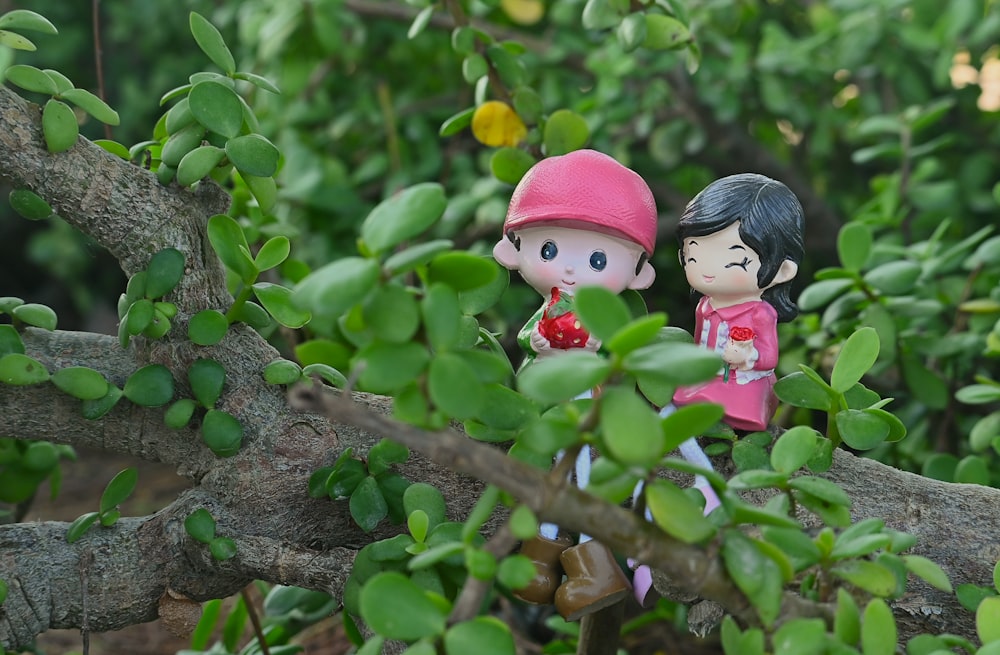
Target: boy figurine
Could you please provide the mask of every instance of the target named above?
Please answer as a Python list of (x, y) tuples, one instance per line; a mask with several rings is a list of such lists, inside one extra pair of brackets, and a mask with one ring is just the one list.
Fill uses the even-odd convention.
[[(501, 238), (492, 251), (497, 262), (516, 272), (546, 300), (519, 333), (518, 340), (526, 355), (522, 368), (537, 359), (555, 356), (576, 347), (596, 352), (601, 342), (586, 332), (572, 314), (569, 299), (577, 288), (599, 285), (619, 294), (627, 289), (648, 289), (656, 275), (650, 263), (657, 232), (657, 213), (652, 193), (640, 176), (608, 156), (592, 150), (581, 150), (541, 160), (524, 176), (512, 195)], [(616, 603), (628, 594), (630, 584), (608, 548), (583, 534), (575, 547), (568, 538), (560, 538), (558, 525), (542, 524), (539, 536), (523, 545), (522, 552), (536, 563), (536, 579), (515, 595), (529, 603), (552, 604), (568, 622)], [(576, 482), (582, 489), (588, 482), (591, 458), (589, 447), (583, 448), (576, 464)]]

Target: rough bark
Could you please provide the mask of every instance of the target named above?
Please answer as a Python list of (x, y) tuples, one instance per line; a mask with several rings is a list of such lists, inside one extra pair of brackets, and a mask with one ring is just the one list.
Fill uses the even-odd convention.
[[(97, 422), (80, 418), (79, 404), (48, 385), (19, 388), (0, 385), (0, 408), (6, 435), (102, 448), (173, 465), (196, 485), (153, 516), (122, 519), (111, 528), (94, 528), (75, 544), (65, 542), (67, 523), (0, 525), (0, 575), (11, 587), (0, 612), (0, 644), (17, 649), (50, 628), (77, 627), (101, 632), (156, 618), (159, 599), (168, 591), (197, 600), (230, 595), (255, 578), (340, 593), (356, 549), (391, 532), (391, 528), (366, 535), (351, 522), (346, 505), (308, 497), (307, 477), (349, 447), (362, 454), (383, 435), (394, 438), (417, 452), (404, 472), (410, 480), (426, 480), (442, 488), (456, 519), (468, 509), (484, 481), (505, 488), (546, 519), (594, 535), (622, 554), (650, 563), (692, 594), (717, 601), (745, 622), (753, 622), (753, 609), (728, 579), (716, 552), (674, 541), (629, 511), (593, 501), (586, 493), (454, 432), (427, 434), (388, 419), (388, 399), (357, 394), (352, 399), (305, 388), (292, 396), (264, 382), (260, 370), (278, 353), (253, 331), (237, 324), (219, 345), (203, 349), (183, 340), (187, 317), (206, 306), (224, 310), (230, 302), (220, 266), (205, 239), (206, 218), (225, 209), (226, 195), (211, 183), (192, 190), (160, 186), (149, 172), (117, 159), (82, 139), (68, 152), (52, 155), (42, 145), (39, 109), (0, 86), (0, 179), (17, 188), (30, 188), (48, 201), (62, 217), (94, 238), (118, 259), (127, 275), (144, 268), (152, 254), (169, 245), (186, 254), (188, 273), (170, 299), (181, 307), (173, 333), (157, 343), (138, 339), (123, 350), (114, 338), (92, 334), (27, 330), (23, 336), (28, 353), (53, 370), (71, 363), (94, 367), (119, 386), (138, 367), (159, 362), (172, 370), (180, 394), (186, 395), (186, 366), (198, 357), (213, 357), (227, 369), (227, 382), (219, 407), (237, 417), (245, 428), (244, 445), (236, 456), (219, 460), (207, 450), (194, 428), (176, 431), (164, 427), (161, 409), (140, 408), (123, 402)], [(992, 514), (1000, 493), (988, 488), (941, 484), (839, 452), (829, 477), (843, 485), (853, 497), (855, 517), (883, 516), (891, 526), (916, 533), (922, 539), (916, 550), (942, 563), (955, 582), (989, 583), (1000, 540)], [(917, 587), (896, 605), (906, 635), (923, 628), (971, 635), (970, 618), (946, 595)], [(182, 521), (197, 508), (207, 508), (218, 522), (218, 533), (237, 542), (237, 557), (221, 563), (185, 534)], [(828, 610), (788, 594), (785, 604), (788, 615), (825, 615)]]

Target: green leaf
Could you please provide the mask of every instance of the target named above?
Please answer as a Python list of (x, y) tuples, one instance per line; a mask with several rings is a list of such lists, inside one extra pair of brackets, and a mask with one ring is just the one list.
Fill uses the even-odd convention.
[(414, 269), (427, 263), (443, 252), (447, 252), (453, 248), (453, 242), (446, 239), (438, 239), (414, 245), (394, 253), (385, 260), (384, 267), (388, 274), (395, 276)]
[(33, 192), (27, 189), (16, 189), (11, 191), (8, 198), (11, 206), (18, 214), (27, 219), (32, 220), (42, 220), (52, 216), (53, 210), (45, 200)]
[(7, 30), (24, 30), (35, 31), (49, 35), (56, 35), (58, 32), (54, 25), (45, 17), (33, 11), (22, 9), (16, 9), (7, 12), (0, 16), (0, 29)]
[(446, 614), (430, 599), (428, 595), (403, 574), (396, 572), (384, 572), (376, 575), (365, 584), (361, 591), (360, 602), (362, 618), (373, 631), (385, 638), (412, 641), (427, 637), (434, 637), (444, 633), (446, 622)]
[(107, 393), (100, 399), (83, 401), (81, 410), (84, 417), (89, 420), (95, 420), (107, 414), (117, 403), (123, 395), (123, 391), (116, 386), (109, 384)]
[(869, 271), (864, 277), (865, 282), (884, 294), (891, 296), (898, 296), (911, 292), (922, 273), (922, 267), (914, 261), (900, 260), (885, 263)]
[(51, 377), (53, 384), (65, 393), (82, 400), (95, 400), (103, 398), (108, 392), (109, 384), (103, 375), (97, 371), (90, 368), (79, 366), (73, 366), (57, 370)]
[(992, 596), (983, 599), (980, 603), (976, 611), (976, 624), (977, 634), (984, 645), (1000, 641), (1000, 597)]
[(645, 15), (641, 12), (634, 12), (625, 17), (619, 25), (616, 34), (619, 43), (625, 52), (631, 52), (640, 46), (646, 38), (646, 24)]
[(129, 467), (120, 472), (109, 482), (101, 496), (100, 505), (100, 514), (104, 514), (113, 510), (126, 500), (130, 496), (134, 490), (138, 479), (138, 473), (137, 469), (133, 467)]
[(233, 558), (237, 551), (237, 547), (234, 541), (227, 537), (218, 537), (210, 541), (209, 546), (210, 552), (215, 560), (220, 561), (224, 561)]
[(235, 61), (220, 32), (207, 19), (195, 12), (191, 12), (189, 19), (191, 32), (200, 48), (212, 61), (216, 65), (228, 75), (233, 75), (235, 71)]
[(475, 316), (495, 306), (509, 286), (510, 275), (507, 269), (501, 267), (490, 259), (485, 259), (494, 267), (495, 274), (491, 281), (475, 288), (462, 291), (458, 293), (459, 307), (463, 313), (470, 316)]
[(247, 72), (236, 72), (231, 76), (235, 79), (247, 81), (257, 87), (275, 94), (280, 94), (281, 92), (280, 88), (266, 78), (256, 74)]
[(453, 251), (440, 254), (431, 261), (428, 268), (428, 279), (430, 283), (441, 282), (448, 284), (457, 291), (464, 292), (482, 287), (491, 283), (496, 279), (498, 272), (498, 267), (495, 261), (491, 258), (460, 251)]
[(164, 424), (173, 429), (178, 430), (187, 426), (191, 419), (197, 406), (194, 400), (188, 398), (184, 398), (173, 403), (164, 414)]
[[(420, 308), (414, 294), (399, 283), (391, 282), (375, 289), (365, 301), (362, 307), (362, 314), (365, 323), (378, 339), (394, 343), (404, 343), (410, 341), (420, 327)], [(457, 334), (458, 319), (457, 300), (455, 300), (454, 325)], [(433, 333), (430, 338), (435, 347), (441, 347), (434, 341)], [(439, 321), (444, 317), (435, 316)], [(427, 332), (432, 332), (430, 324)]]
[(567, 109), (561, 109), (552, 113), (547, 120), (543, 129), (543, 142), (546, 156), (553, 156), (566, 154), (584, 147), (590, 138), (590, 130), (584, 118), (578, 114)]
[(870, 369), (877, 359), (880, 345), (877, 332), (872, 327), (863, 327), (854, 332), (845, 342), (835, 363), (831, 376), (831, 388), (840, 393), (844, 393), (851, 389)]
[(206, 132), (204, 127), (195, 122), (185, 126), (175, 133), (171, 134), (163, 145), (160, 156), (162, 162), (176, 169), (183, 157), (201, 145)]
[(323, 319), (336, 319), (356, 304), (362, 301), (377, 284), (379, 276), (378, 261), (359, 257), (346, 257), (319, 268), (297, 284), (293, 292), (293, 301), (297, 307), (311, 311), (315, 317)]
[(72, 522), (67, 530), (66, 539), (68, 543), (74, 543), (80, 539), (99, 519), (99, 512), (90, 512), (80, 516)]
[(129, 335), (134, 336), (141, 334), (150, 326), (154, 319), (155, 315), (155, 310), (154, 303), (148, 299), (143, 298), (133, 303), (129, 308), (124, 318), (125, 328)]
[(188, 378), (195, 398), (203, 407), (212, 408), (220, 397), (225, 381), (226, 373), (224, 368), (217, 360), (201, 358), (195, 361), (188, 367)]
[(803, 653), (818, 653), (825, 652), (826, 636), (826, 626), (823, 620), (818, 618), (812, 619), (799, 618), (790, 620), (779, 627), (772, 638), (772, 642), (774, 655), (799, 655)]
[(42, 383), (50, 379), (50, 374), (40, 362), (28, 356), (18, 353), (10, 353), (0, 358), (0, 383), (16, 386), (22, 386)]
[(774, 391), (779, 400), (790, 405), (822, 411), (829, 411), (832, 405), (831, 394), (832, 390), (826, 383), (821, 384), (801, 371), (797, 371), (783, 377), (777, 381), (774, 387)]
[(25, 349), (19, 333), (11, 324), (2, 324), (0, 327), (0, 357), (10, 353), (15, 353), (24, 354)]
[(776, 471), (783, 473), (793, 473), (803, 467), (814, 455), (817, 445), (818, 435), (815, 430), (807, 426), (795, 426), (782, 434), (774, 444), (771, 454), (771, 467)]
[(339, 371), (333, 367), (322, 363), (313, 363), (306, 366), (301, 370), (304, 377), (318, 377), (330, 385), (344, 390), (348, 384), (346, 377)]
[(778, 616), (782, 599), (783, 579), (781, 570), (777, 563), (762, 552), (753, 540), (736, 530), (731, 529), (726, 532), (722, 553), (726, 568), (731, 578), (753, 604), (765, 626), (771, 626)]
[(851, 594), (845, 588), (837, 588), (837, 605), (834, 617), (834, 635), (844, 643), (851, 645), (858, 643), (861, 637), (861, 617), (859, 609)]
[(267, 240), (260, 249), (255, 257), (254, 262), (258, 271), (265, 271), (273, 268), (281, 264), (286, 261), (290, 253), (290, 242), (288, 238), (279, 234)]
[(758, 628), (751, 628), (741, 633), (734, 619), (727, 614), (723, 620), (721, 631), (721, 641), (725, 655), (764, 655), (764, 632)]
[(185, 257), (180, 251), (174, 248), (166, 248), (154, 254), (149, 263), (147, 270), (145, 293), (146, 298), (153, 299), (161, 297), (173, 290), (182, 278), (185, 266)]
[(624, 300), (604, 287), (596, 286), (580, 288), (574, 298), (577, 315), (589, 332), (603, 342), (612, 338), (616, 333), (627, 325), (631, 319), (629, 310)]
[[(458, 294), (450, 287), (443, 283), (434, 283), (427, 288), (424, 298), (420, 301), (419, 312), (422, 317), (428, 341), (435, 350), (440, 351), (454, 347), (457, 343), (460, 335), (460, 322), (462, 317)], [(404, 306), (401, 310), (401, 320), (404, 326), (410, 319), (408, 315), (411, 310)]]
[(242, 444), (243, 432), (243, 427), (236, 418), (224, 411), (209, 409), (202, 422), (202, 437), (208, 447), (219, 457), (228, 457), (236, 454)]
[(836, 422), (841, 436), (846, 444), (853, 448), (860, 450), (869, 450), (883, 443), (890, 434), (890, 425), (880, 417), (867, 411), (853, 410), (842, 410), (836, 414)]
[(192, 538), (202, 543), (208, 544), (215, 538), (216, 522), (207, 509), (203, 508), (199, 508), (193, 512), (185, 519), (184, 524), (186, 533)]
[(716, 528), (703, 514), (703, 510), (681, 489), (667, 480), (657, 479), (645, 487), (647, 506), (656, 524), (673, 537), (685, 543), (691, 544), (702, 542), (715, 534)]
[(876, 598), (870, 601), (863, 614), (861, 630), (861, 642), (864, 655), (892, 655), (896, 653), (897, 641), (897, 628), (892, 611), (888, 604), (880, 598)]
[(619, 356), (623, 357), (636, 349), (650, 344), (654, 340), (666, 323), (668, 317), (662, 311), (653, 314), (642, 316), (628, 323), (611, 336), (603, 345), (607, 350)]
[(370, 251), (376, 254), (382, 253), (405, 241), (420, 235), (441, 218), (447, 205), (447, 200), (442, 185), (435, 183), (422, 183), (410, 187), (388, 198), (375, 207), (364, 220), (361, 227), (361, 238)]
[(521, 371), (517, 378), (517, 387), (523, 394), (540, 403), (548, 405), (572, 399), (602, 383), (611, 372), (611, 365), (605, 360), (593, 354), (584, 352), (568, 352), (558, 356), (536, 361)]
[(257, 278), (258, 270), (249, 254), (249, 247), (242, 229), (234, 219), (224, 214), (218, 214), (211, 217), (208, 222), (208, 233), (209, 239), (214, 249), (226, 267), (234, 271), (244, 283), (250, 284)]
[[(199, 82), (192, 87), (188, 97), (189, 106), (191, 113), (196, 120), (209, 131), (217, 133), (228, 139), (234, 138), (239, 134), (243, 124), (243, 104), (233, 89), (226, 85), (216, 81), (207, 80)], [(220, 159), (225, 153), (220, 148)]]
[(268, 139), (257, 133), (232, 138), (226, 142), (225, 151), (227, 157), (239, 171), (243, 174), (259, 177), (269, 177), (274, 175), (277, 170), (280, 154), (278, 150)]
[(615, 386), (604, 390), (600, 399), (600, 425), (603, 442), (607, 449), (607, 454), (623, 464), (651, 467), (664, 452), (665, 441), (659, 418), (646, 401), (628, 388)]
[(188, 337), (193, 343), (203, 346), (210, 346), (219, 343), (225, 336), (228, 330), (229, 322), (225, 315), (218, 311), (209, 309), (200, 311), (190, 318), (188, 329)]
[(903, 555), (902, 558), (908, 570), (912, 573), (938, 589), (948, 593), (952, 593), (953, 589), (952, 585), (947, 575), (939, 565), (928, 558), (917, 555)]
[(97, 139), (93, 141), (93, 143), (108, 152), (126, 161), (131, 161), (131, 155), (129, 149), (119, 142), (107, 139)]
[(54, 81), (43, 71), (33, 66), (25, 65), (15, 65), (7, 67), (4, 73), (6, 80), (27, 91), (39, 93), (47, 95), (56, 95), (58, 92), (58, 88)]
[[(497, 579), (500, 584), (510, 589), (519, 589), (528, 585), (534, 578), (536, 574), (534, 563), (528, 558), (522, 555), (516, 554), (504, 558), (500, 563), (497, 570)], [(537, 522), (531, 534), (537, 533)], [(532, 535), (525, 535), (523, 539), (528, 539)]]
[(838, 234), (837, 249), (840, 261), (844, 268), (855, 273), (862, 269), (870, 257), (872, 246), (872, 236), (871, 229), (867, 224), (851, 222), (843, 226)]
[(43, 133), (49, 153), (57, 153), (66, 151), (76, 144), (79, 133), (79, 126), (74, 112), (67, 104), (51, 97), (44, 105), (42, 120)]
[(682, 47), (691, 41), (691, 35), (686, 25), (672, 16), (668, 16), (663, 14), (645, 13), (645, 36), (642, 43), (644, 47), (655, 50), (670, 50)]
[(955, 470), (954, 479), (956, 483), (976, 484), (986, 486), (990, 486), (990, 473), (988, 461), (985, 457), (977, 455), (968, 455), (960, 460)]
[(372, 393), (388, 394), (407, 385), (423, 372), (430, 359), (430, 355), (425, 347), (415, 342), (396, 344), (377, 342), (357, 353), (355, 366), (364, 366), (358, 378), (359, 385)]
[(381, 520), (387, 516), (388, 508), (385, 498), (374, 477), (369, 475), (364, 478), (351, 494), (349, 504), (352, 517), (363, 531), (368, 532), (374, 529)]
[(471, 125), (473, 115), (475, 112), (476, 107), (470, 107), (456, 113), (444, 121), (439, 129), (439, 136), (444, 137), (453, 136), (461, 131)]
[(241, 175), (250, 189), (259, 207), (262, 212), (270, 212), (273, 208), (277, 201), (277, 186), (274, 177), (262, 177), (245, 174)]
[(184, 155), (177, 167), (176, 175), (177, 183), (182, 186), (189, 186), (208, 176), (212, 171), (225, 158), (225, 151), (215, 146), (209, 145), (201, 145)]
[(692, 343), (670, 342), (662, 342), (639, 348), (629, 353), (623, 360), (625, 370), (640, 379), (646, 378), (674, 386), (691, 385), (711, 379), (721, 369), (721, 358), (713, 352)]
[(451, 417), (462, 420), (476, 416), (485, 398), (483, 386), (472, 367), (457, 353), (441, 352), (431, 359), (427, 379), (429, 395), (435, 406)]
[(277, 284), (259, 282), (253, 285), (253, 289), (257, 298), (264, 307), (278, 323), (286, 327), (296, 329), (305, 325), (311, 320), (312, 316), (310, 312), (299, 309), (293, 303), (292, 297), (293, 293), (291, 289)]
[(799, 476), (791, 479), (788, 484), (790, 488), (798, 490), (809, 494), (827, 503), (849, 507), (851, 503), (850, 498), (844, 490), (836, 484), (824, 478), (812, 476)]
[(457, 624), (449, 628), (444, 637), (444, 647), (446, 655), (467, 655), (473, 653), (477, 655), (514, 655), (516, 651), (513, 637), (509, 628), (496, 617), (480, 616)]
[(537, 162), (531, 154), (520, 148), (510, 147), (503, 147), (496, 150), (490, 158), (490, 169), (494, 176), (502, 182), (512, 185), (517, 185), (530, 168)]
[(429, 484), (417, 482), (408, 486), (403, 495), (404, 512), (408, 515), (414, 511), (421, 510), (427, 514), (429, 529), (432, 530), (446, 520), (446, 504), (443, 496), (437, 488)]
[(411, 24), (407, 34), (407, 38), (412, 39), (416, 38), (419, 34), (423, 32), (433, 15), (435, 9), (435, 5), (429, 5), (421, 9), (418, 13)]
[(37, 441), (29, 444), (21, 457), (20, 463), (26, 470), (48, 474), (58, 464), (59, 456), (59, 452), (55, 445), (49, 442), (43, 441)]
[(295, 362), (285, 359), (276, 359), (267, 364), (264, 369), (263, 374), (265, 379), (269, 384), (284, 385), (292, 384), (298, 381), (302, 378), (302, 368)]
[(817, 281), (809, 285), (799, 294), (798, 303), (800, 310), (804, 312), (815, 311), (826, 306), (852, 288), (855, 284), (853, 279), (847, 278), (845, 279), (829, 279)]
[(837, 564), (831, 568), (831, 572), (838, 577), (876, 596), (885, 597), (890, 595), (895, 591), (897, 584), (896, 578), (890, 569), (871, 561), (863, 560), (847, 560)]
[(127, 379), (123, 389), (124, 396), (136, 405), (154, 407), (165, 405), (174, 397), (174, 381), (169, 369), (159, 364), (152, 364), (139, 369)]
[(10, 312), (13, 317), (20, 321), (32, 326), (51, 331), (55, 330), (57, 326), (57, 315), (52, 309), (44, 305), (33, 303), (23, 303), (13, 308)]
[(76, 105), (96, 119), (108, 125), (116, 126), (120, 124), (120, 119), (118, 113), (96, 95), (84, 89), (76, 88), (61, 91), (60, 96)]
[(405, 462), (409, 456), (409, 450), (404, 446), (388, 439), (382, 439), (376, 445), (372, 447), (368, 454), (368, 467), (369, 473), (373, 476), (377, 476), (386, 471), (394, 464), (400, 464)]

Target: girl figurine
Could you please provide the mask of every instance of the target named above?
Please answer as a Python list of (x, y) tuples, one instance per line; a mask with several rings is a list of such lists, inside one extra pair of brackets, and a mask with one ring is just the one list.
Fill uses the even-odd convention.
[(722, 355), (724, 369), (708, 383), (678, 389), (673, 396), (673, 405), (681, 406), (696, 402), (716, 402), (725, 408), (724, 421), (736, 430), (751, 431), (766, 430), (778, 404), (772, 390), (775, 380), (774, 369), (778, 361), (777, 322), (793, 320), (799, 310), (790, 298), (790, 287), (803, 256), (803, 210), (797, 198), (785, 185), (766, 176), (748, 173), (729, 176), (712, 182), (689, 203), (679, 221), (680, 260), (693, 294), (699, 298), (695, 314), (694, 338), (697, 343)]
[[(498, 263), (516, 272), (546, 300), (520, 332), (518, 341), (526, 353), (522, 368), (539, 358), (550, 357), (577, 348), (596, 351), (601, 343), (585, 331), (571, 312), (570, 296), (582, 286), (600, 285), (618, 294), (627, 289), (646, 289), (656, 277), (649, 260), (656, 238), (657, 216), (654, 197), (640, 176), (608, 156), (592, 150), (582, 150), (541, 160), (525, 175), (513, 193), (500, 240), (492, 251)], [(577, 545), (559, 534), (558, 526), (543, 523), (538, 537), (523, 544), (522, 552), (536, 564), (535, 580), (516, 594), (526, 602), (550, 604), (569, 622), (619, 601), (629, 592), (629, 582), (607, 547), (582, 534)], [(576, 462), (576, 483), (583, 488), (588, 481), (591, 457), (589, 447), (583, 448)]]

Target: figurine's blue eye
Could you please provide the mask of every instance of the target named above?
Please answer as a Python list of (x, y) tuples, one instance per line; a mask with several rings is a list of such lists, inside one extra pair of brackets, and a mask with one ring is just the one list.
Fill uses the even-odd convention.
[(558, 248), (553, 241), (550, 240), (543, 243), (540, 252), (541, 258), (545, 261), (551, 261), (558, 255)]
[(590, 257), (590, 267), (594, 270), (599, 272), (604, 270), (607, 265), (607, 256), (603, 251), (597, 250), (592, 253)]

